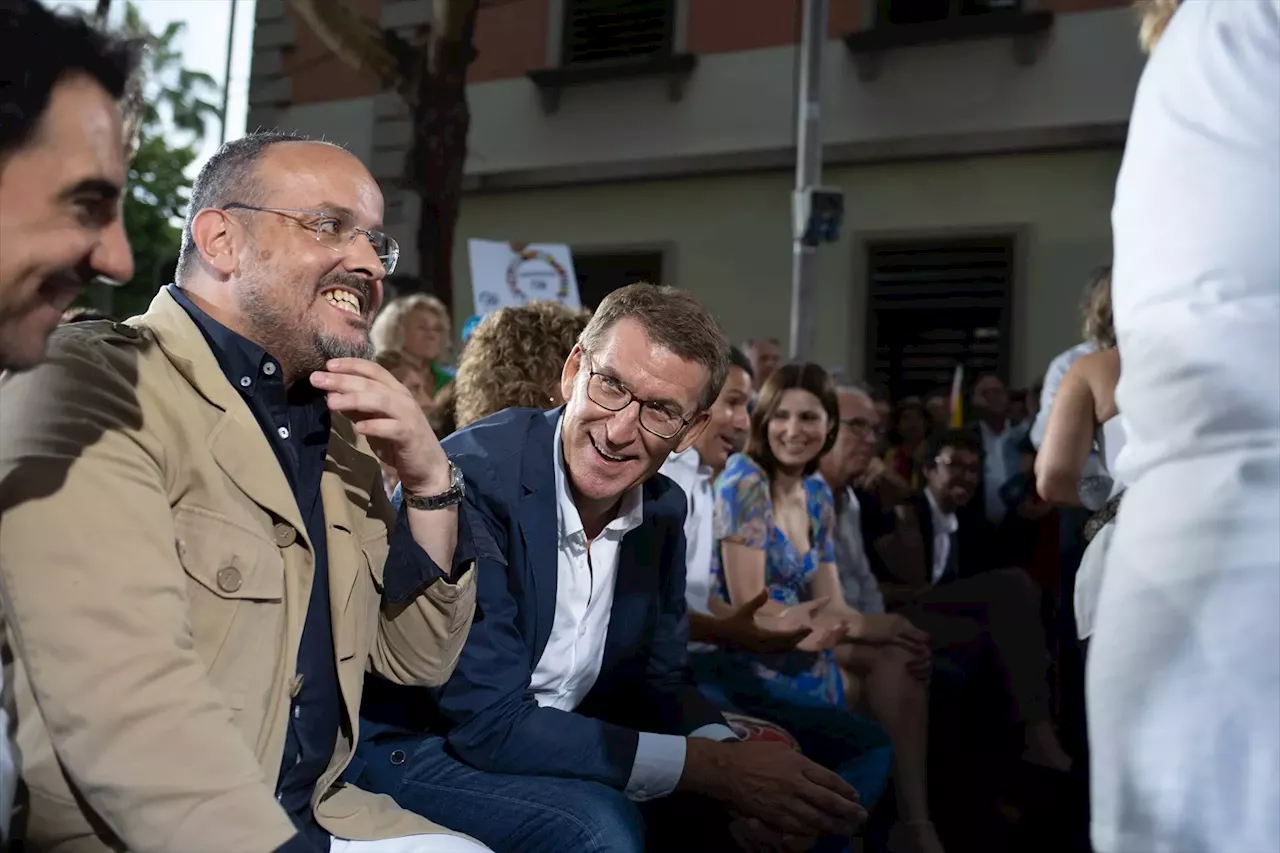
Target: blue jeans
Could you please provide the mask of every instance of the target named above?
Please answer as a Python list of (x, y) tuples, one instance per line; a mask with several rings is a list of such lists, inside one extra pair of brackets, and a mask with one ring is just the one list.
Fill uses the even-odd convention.
[(444, 739), (431, 734), (385, 756), (376, 748), (360, 748), (362, 761), (397, 764), (403, 772), (397, 776), (382, 772), (386, 767), (369, 768), (352, 781), (364, 790), (391, 795), (400, 806), (448, 828), (471, 836), (499, 853), (643, 853), (645, 847), (645, 822), (638, 807), (619, 791), (596, 782), (563, 778), (498, 774), (471, 768), (448, 753)]
[(837, 773), (858, 791), (862, 805), (870, 810), (883, 793), (891, 770), (892, 752), (888, 737), (878, 725), (843, 708), (824, 703), (816, 697), (791, 689), (785, 681), (761, 679), (751, 668), (752, 656), (719, 649), (689, 654), (690, 665), (700, 689), (708, 699), (723, 709), (758, 717), (782, 726), (798, 741), (805, 756)]

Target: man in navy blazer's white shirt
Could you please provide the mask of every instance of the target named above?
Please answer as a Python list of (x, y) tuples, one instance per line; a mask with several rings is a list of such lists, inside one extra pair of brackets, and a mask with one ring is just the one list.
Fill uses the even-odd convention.
[(820, 835), (848, 835), (864, 816), (855, 792), (837, 776), (779, 744), (739, 743), (719, 712), (700, 695), (686, 668), (688, 629), (685, 599), (685, 495), (657, 471), (671, 452), (688, 448), (699, 434), (728, 371), (728, 344), (715, 321), (696, 299), (681, 291), (638, 283), (614, 292), (603, 300), (562, 370), (563, 408), (548, 412), (512, 408), (445, 439), (444, 448), (465, 477), (464, 521), (477, 533), (477, 614), (452, 680), (439, 689), (403, 689), (370, 677), (362, 714), (363, 742), (349, 777), (366, 789), (392, 795), (400, 805), (474, 836), (499, 853), (568, 852), (633, 853), (648, 849), (717, 849), (783, 842), (801, 846)]

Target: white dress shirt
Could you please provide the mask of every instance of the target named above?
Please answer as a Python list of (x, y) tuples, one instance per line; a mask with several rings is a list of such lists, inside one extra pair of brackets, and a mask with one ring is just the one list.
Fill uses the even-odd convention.
[(884, 600), (877, 581), (872, 570), (861, 527), (861, 506), (854, 489), (850, 487), (845, 490), (843, 500), (839, 501), (834, 536), (837, 569), (846, 603), (862, 614), (879, 614), (885, 612)]
[(696, 449), (691, 447), (684, 451), (671, 454), (659, 472), (675, 482), (686, 493), (688, 508), (684, 528), (686, 539), (686, 599), (689, 610), (710, 615), (708, 604), (711, 585), (711, 565), (715, 500), (713, 488), (714, 472), (709, 466), (703, 465)]
[[(581, 518), (570, 492), (561, 443), (562, 419), (557, 422), (553, 444), (558, 533), (556, 609), (548, 642), (531, 675), (530, 688), (538, 705), (573, 712), (595, 684), (601, 670), (607, 638), (623, 538), (643, 521), (643, 493), (640, 484), (623, 495), (617, 517), (593, 540), (587, 543)], [(633, 800), (640, 801), (666, 796), (674, 790), (683, 771), (686, 749), (685, 737), (641, 732), (632, 771), (624, 793)], [(715, 724), (699, 728), (689, 736), (723, 740), (736, 737), (727, 726)]]
[(959, 524), (957, 516), (953, 513), (943, 513), (929, 488), (924, 491), (929, 504), (932, 518), (933, 536), (933, 557), (931, 569), (931, 582), (935, 584), (941, 580), (945, 572), (950, 556), (953, 535), (958, 531)]

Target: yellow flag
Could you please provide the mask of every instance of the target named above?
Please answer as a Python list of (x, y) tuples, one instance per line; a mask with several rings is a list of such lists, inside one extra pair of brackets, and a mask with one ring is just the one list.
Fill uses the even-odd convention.
[(953, 378), (950, 401), (950, 426), (957, 429), (964, 427), (963, 398), (963, 376), (964, 370), (962, 364), (957, 364)]

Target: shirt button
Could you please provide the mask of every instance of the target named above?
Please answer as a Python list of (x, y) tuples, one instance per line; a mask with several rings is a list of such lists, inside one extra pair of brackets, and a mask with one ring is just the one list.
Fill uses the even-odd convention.
[(282, 439), (288, 439), (290, 434), (288, 427), (279, 427), (277, 431), (278, 436)]
[(274, 532), (276, 542), (279, 547), (283, 548), (292, 545), (296, 539), (296, 532), (293, 527), (288, 524), (282, 523), (275, 525)]
[(216, 576), (218, 586), (223, 592), (232, 593), (240, 589), (242, 580), (239, 570), (234, 567), (226, 567), (219, 569)]
[(390, 753), (389, 758), (390, 764), (398, 766), (404, 764), (406, 759), (406, 755), (403, 750), (397, 749)]
[(272, 362), (269, 361), (264, 364), (262, 369), (264, 374), (271, 376), (275, 374), (276, 370), (276, 365)]
[(252, 378), (248, 376), (242, 376), (239, 381), (239, 384), (243, 387), (248, 388), (252, 383)]
[(293, 709), (293, 717), (295, 720), (300, 719), (300, 715), (301, 709), (299, 705), (295, 705)]

